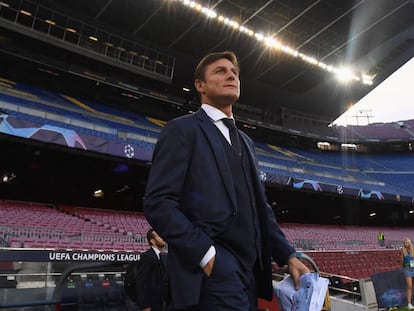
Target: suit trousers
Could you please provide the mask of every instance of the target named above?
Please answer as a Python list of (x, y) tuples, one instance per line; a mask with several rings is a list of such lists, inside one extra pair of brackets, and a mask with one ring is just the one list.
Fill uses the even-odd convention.
[(199, 305), (193, 307), (185, 310), (196, 311), (227, 311), (231, 310), (236, 311), (257, 311), (257, 298), (254, 278), (252, 271), (248, 271), (243, 267), (232, 253), (221, 246), (215, 245), (216, 249), (216, 254), (215, 261), (212, 273), (209, 277), (205, 276), (202, 287)]

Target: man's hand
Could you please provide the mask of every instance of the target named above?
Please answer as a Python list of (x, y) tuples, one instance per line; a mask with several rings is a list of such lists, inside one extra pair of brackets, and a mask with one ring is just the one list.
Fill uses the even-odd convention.
[(293, 257), (288, 260), (288, 270), (292, 277), (294, 282), (295, 288), (297, 290), (298, 290), (300, 285), (300, 281), (299, 279), (301, 275), (306, 273), (310, 273), (310, 271), (308, 267), (301, 261), (296, 257)]
[(203, 268), (203, 270), (204, 274), (208, 277), (210, 277), (210, 276), (212, 272), (215, 260), (215, 256), (213, 256), (209, 261)]

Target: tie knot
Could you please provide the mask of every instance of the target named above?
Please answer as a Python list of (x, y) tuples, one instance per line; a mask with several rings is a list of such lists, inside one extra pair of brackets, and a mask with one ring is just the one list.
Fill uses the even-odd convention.
[(225, 118), (221, 119), (224, 124), (230, 129), (233, 130), (231, 129), (236, 129), (236, 127), (234, 119), (230, 118)]
[(238, 156), (241, 156), (241, 146), (237, 129), (234, 119), (228, 118), (223, 118), (222, 121), (229, 130), (229, 132), (231, 144), (232, 147)]

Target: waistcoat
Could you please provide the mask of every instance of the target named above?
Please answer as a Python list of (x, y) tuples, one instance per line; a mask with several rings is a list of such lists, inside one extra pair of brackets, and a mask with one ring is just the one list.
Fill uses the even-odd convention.
[(252, 169), (247, 154), (246, 146), (242, 142), (242, 154), (241, 159), (236, 153), (229, 144), (222, 134), (221, 136), (229, 164), (233, 177), (237, 201), (236, 205), (236, 216), (234, 221), (226, 230), (215, 237), (215, 241), (227, 249), (235, 255), (241, 264), (241, 265), (250, 270), (258, 258), (260, 259), (261, 249), (261, 240), (259, 223), (257, 217), (255, 193), (254, 193)]

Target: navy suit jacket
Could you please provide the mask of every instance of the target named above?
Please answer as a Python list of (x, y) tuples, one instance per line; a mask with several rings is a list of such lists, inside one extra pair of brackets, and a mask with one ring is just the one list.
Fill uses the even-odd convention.
[(141, 309), (149, 307), (153, 310), (157, 310), (161, 311), (165, 297), (165, 290), (164, 288), (165, 284), (164, 273), (165, 269), (161, 266), (162, 264), (154, 250), (150, 247), (147, 251), (143, 252), (140, 256), (139, 268), (137, 270), (136, 289), (137, 288), (137, 297), (136, 301), (138, 306)]
[[(232, 223), (237, 211), (235, 188), (232, 174), (219, 131), (203, 110), (199, 109), (196, 113), (170, 120), (163, 129), (155, 148), (144, 200), (144, 213), (149, 223), (168, 243), (169, 252), (168, 259), (171, 302), (173, 308), (180, 308), (198, 303), (202, 281), (204, 274), (199, 265), (201, 260), (214, 241), (214, 237)], [(256, 274), (259, 298), (272, 299), (271, 258), (280, 266), (286, 264), (289, 256), (295, 252), (278, 226), (273, 212), (267, 202), (264, 190), (264, 185), (259, 176), (259, 171), (253, 141), (240, 130), (241, 141), (245, 144), (255, 179), (253, 182), (262, 237), (262, 256), (264, 263), (264, 269)]]

